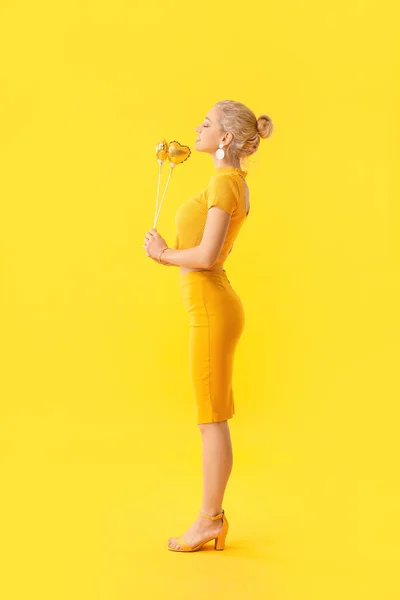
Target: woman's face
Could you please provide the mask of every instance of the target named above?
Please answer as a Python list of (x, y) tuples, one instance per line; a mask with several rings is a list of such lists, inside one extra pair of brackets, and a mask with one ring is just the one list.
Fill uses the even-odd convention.
[(194, 129), (198, 135), (195, 144), (196, 150), (210, 153), (215, 152), (219, 144), (223, 139), (222, 132), (218, 123), (218, 115), (217, 110), (213, 107), (207, 114), (203, 122)]

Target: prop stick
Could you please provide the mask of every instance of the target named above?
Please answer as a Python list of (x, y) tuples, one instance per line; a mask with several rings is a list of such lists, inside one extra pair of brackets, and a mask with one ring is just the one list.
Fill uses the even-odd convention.
[(153, 228), (156, 228), (156, 225), (161, 208), (166, 192), (168, 188), (169, 183), (173, 170), (173, 166), (171, 165), (169, 174), (168, 178), (164, 191), (158, 211), (156, 214), (154, 221)]
[(163, 139), (157, 144), (156, 149), (156, 154), (157, 160), (159, 164), (158, 183), (157, 193), (156, 200), (156, 206), (155, 213), (157, 219), (158, 207), (158, 202), (160, 190), (161, 175), (163, 163), (167, 159), (168, 155), (168, 144), (166, 139)]
[[(162, 140), (156, 147), (156, 154), (159, 164), (160, 164), (158, 190), (157, 194), (156, 211), (153, 228), (155, 228), (160, 212), (163, 201), (169, 184), (173, 169), (178, 164), (180, 164), (186, 160), (191, 155), (190, 147), (181, 145), (178, 141), (173, 141), (167, 144), (166, 140)], [(168, 156), (170, 167), (170, 172), (159, 208), (157, 210), (159, 193), (161, 170), (163, 162)]]

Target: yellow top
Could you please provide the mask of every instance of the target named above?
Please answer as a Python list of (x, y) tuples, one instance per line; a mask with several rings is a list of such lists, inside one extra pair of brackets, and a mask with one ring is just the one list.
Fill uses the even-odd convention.
[(244, 180), (248, 172), (234, 167), (228, 167), (215, 167), (215, 171), (210, 180), (209, 185), (197, 195), (184, 202), (178, 209), (175, 216), (176, 234), (174, 249), (186, 249), (199, 245), (203, 235), (209, 208), (214, 205), (220, 206), (232, 216), (221, 251), (215, 265), (223, 263), (232, 249), (233, 244), (246, 218), (246, 201)]

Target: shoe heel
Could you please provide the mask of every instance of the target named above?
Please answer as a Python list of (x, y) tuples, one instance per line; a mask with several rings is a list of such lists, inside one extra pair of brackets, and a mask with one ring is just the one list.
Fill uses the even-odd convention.
[(217, 550), (224, 550), (225, 546), (225, 536), (221, 536), (221, 535), (215, 539), (214, 549)]
[(226, 537), (228, 531), (229, 525), (225, 515), (224, 516), (223, 521), (223, 525), (219, 535), (215, 540), (214, 549), (217, 550), (224, 550)]
[(227, 533), (229, 528), (229, 524), (226, 518), (225, 512), (223, 509), (222, 512), (217, 515), (213, 516), (206, 515), (201, 510), (200, 513), (201, 515), (210, 519), (215, 520), (222, 518), (222, 527), (218, 537), (215, 538), (214, 547), (215, 550), (225, 550), (225, 541)]

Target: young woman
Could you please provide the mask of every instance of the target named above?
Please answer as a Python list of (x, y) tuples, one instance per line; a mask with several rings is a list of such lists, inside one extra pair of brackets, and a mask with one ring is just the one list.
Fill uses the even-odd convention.
[(235, 350), (245, 324), (244, 310), (240, 299), (227, 278), (224, 263), (249, 212), (249, 190), (245, 180), (247, 173), (242, 167), (241, 161), (256, 151), (261, 139), (269, 137), (272, 131), (272, 120), (265, 114), (257, 119), (252, 111), (240, 102), (225, 100), (216, 103), (206, 116), (203, 123), (195, 128), (198, 135), (195, 146), (197, 151), (210, 153), (214, 164), (214, 169), (208, 186), (197, 195), (181, 205), (176, 214), (177, 235), (174, 247), (170, 248), (154, 228), (147, 232), (144, 239), (147, 256), (165, 265), (180, 267), (179, 288), (190, 320), (189, 351), (190, 375), (197, 408), (197, 420), (202, 438), (203, 480), (202, 506), (198, 517), (182, 536), (169, 538), (168, 549), (175, 551), (195, 551), (211, 540), (215, 540), (214, 549), (223, 550), (229, 524), (222, 506), (226, 486), (232, 469), (233, 457), (228, 419), (235, 413), (232, 378)]

